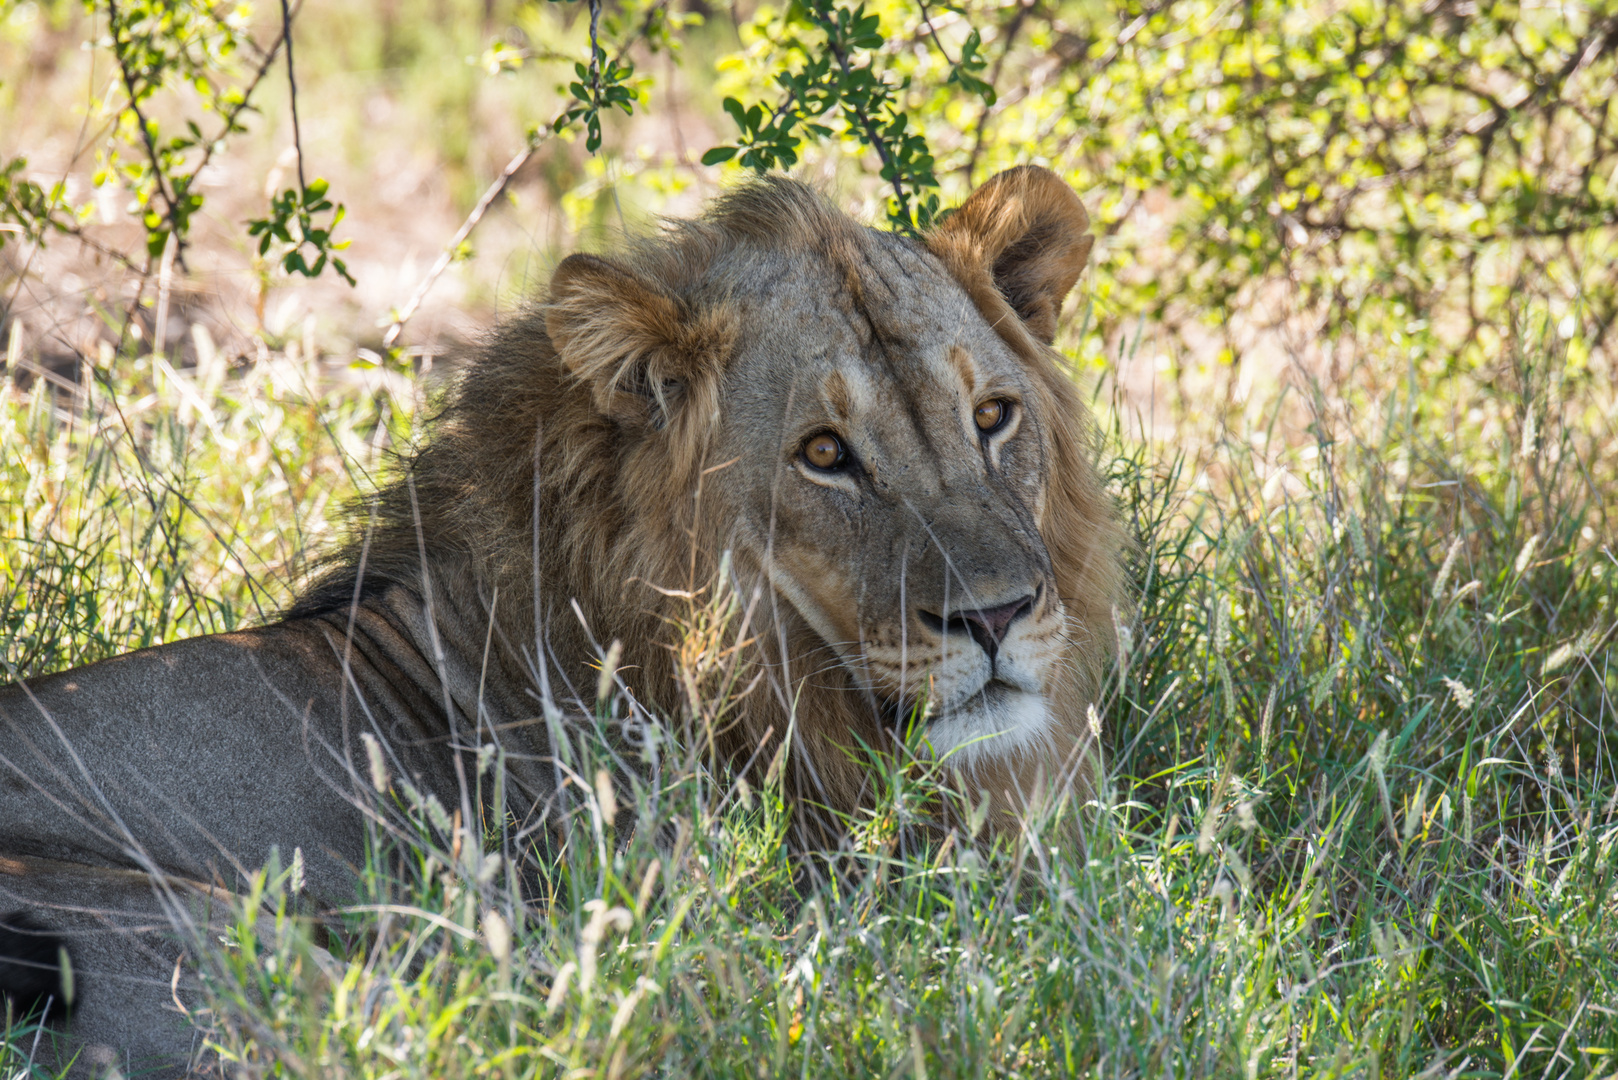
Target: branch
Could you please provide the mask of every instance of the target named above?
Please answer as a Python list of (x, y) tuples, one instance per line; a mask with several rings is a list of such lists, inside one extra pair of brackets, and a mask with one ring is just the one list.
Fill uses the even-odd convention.
[[(224, 124), (217, 138), (206, 146), (196, 168), (192, 174), (193, 178), (210, 162), (216, 148), (230, 135), (236, 131), (236, 120), (250, 105), (252, 96), (272, 66), (282, 45), (290, 40), (290, 21), (286, 19), (285, 12), (282, 30), (263, 57), (253, 77), (243, 90), (241, 101), (223, 115)], [(299, 0), (290, 14), (294, 20), (301, 11), (303, 0)]]
[[(1020, 5), (1001, 32), (1002, 47), (989, 81), (991, 86), (999, 87), (1004, 66), (1030, 9), (1027, 5)], [(987, 124), (994, 107), (986, 105), (979, 115), (975, 126), (973, 146), (967, 161), (961, 170), (966, 180), (970, 184), (983, 148)]]
[(307, 192), (301, 141), (301, 135), (297, 105), (297, 87), (294, 71), (294, 61), (291, 16), (288, 0), (281, 0), (283, 23), (282, 41), (285, 45), (287, 74), (289, 83), (291, 116), (294, 136), (294, 146), (297, 158), (298, 177), (300, 192)]
[[(884, 166), (890, 173), (890, 181), (902, 208), (906, 202), (904, 189), (899, 177), (897, 168), (884, 141), (875, 126), (874, 120), (868, 116), (863, 108), (856, 108), (852, 111), (866, 131), (867, 138)], [(825, 20), (822, 24), (828, 35), (828, 46), (846, 78), (853, 74), (846, 51), (836, 42), (834, 35), (834, 25)], [(840, 106), (846, 111), (849, 105), (840, 101)], [(821, 20), (817, 12), (816, 19)]]
[(940, 39), (931, 21), (925, 0), (918, 0), (923, 25), (946, 63), (952, 67), (956, 66), (956, 62), (951, 59), (944, 45)]
[(473, 231), (494, 201), (503, 193), (514, 175), (549, 137), (555, 124), (547, 126), (543, 133), (536, 133), (518, 153), (510, 160), (497, 178), (485, 191), (471, 212), (450, 240), (404, 306), (397, 313), (384, 335), (383, 348), (391, 348), (398, 339), (405, 325), (414, 314), (438, 278), (450, 264), (455, 254)]
[[(477, 226), (492, 204), (505, 191), (515, 174), (557, 129), (557, 125), (566, 113), (566, 109), (529, 137), (525, 146), (513, 156), (496, 179), (485, 191), (468, 216), (454, 234), (404, 306), (399, 309), (384, 334), (383, 348), (392, 348), (436, 281), (452, 262), (455, 254)], [(598, 39), (597, 34), (601, 0), (591, 0), (591, 69), (595, 92), (599, 91)], [(616, 52), (613, 63), (617, 64), (634, 44), (644, 38), (649, 31), (653, 20), (651, 11), (639, 28)]]
[(171, 232), (176, 241), (176, 258), (183, 271), (185, 264), (180, 247), (183, 243), (176, 199), (169, 192), (165, 184), (166, 176), (160, 163), (160, 159), (149, 125), (140, 108), (133, 74), (130, 69), (122, 47), (125, 42), (121, 35), (117, 0), (108, 0), (109, 24), (114, 54), (129, 100), (129, 109), (136, 117), (151, 165), (157, 190), (165, 205)]
[(600, 51), (598, 31), (601, 8), (601, 0), (589, 0), (590, 22), (589, 30), (590, 52), (589, 72), (591, 81), (591, 96), (597, 108), (601, 107), (601, 75), (599, 61)]

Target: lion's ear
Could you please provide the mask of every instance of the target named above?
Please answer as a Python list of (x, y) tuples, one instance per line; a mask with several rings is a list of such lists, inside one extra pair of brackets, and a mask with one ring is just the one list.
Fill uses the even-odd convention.
[(1002, 172), (985, 183), (927, 237), (928, 247), (966, 287), (992, 324), (996, 297), (1013, 310), (1031, 335), (1047, 345), (1053, 341), (1062, 304), (1084, 267), (1094, 239), (1088, 233), (1088, 217), (1076, 193), (1054, 173), (1040, 167), (1026, 166)]
[(648, 421), (660, 428), (716, 392), (716, 383), (734, 339), (730, 320), (720, 311), (698, 311), (665, 289), (620, 264), (593, 255), (575, 254), (564, 260), (555, 271), (544, 312), (546, 332), (564, 367), (589, 387), (597, 410), (622, 422)]

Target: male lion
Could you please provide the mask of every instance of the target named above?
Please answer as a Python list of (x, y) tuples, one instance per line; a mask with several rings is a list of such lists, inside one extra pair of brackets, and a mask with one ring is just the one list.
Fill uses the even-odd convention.
[[(169, 984), (179, 950), (154, 913), (192, 912), (272, 856), (302, 850), (308, 894), (325, 906), (351, 901), (367, 838), (367, 745), (381, 746), (393, 774), (471, 814), (462, 750), (501, 738), (534, 763), (548, 753), (537, 688), (594, 687), (597, 641), (623, 641), (622, 667), (640, 700), (679, 706), (667, 639), (690, 580), (712, 580), (726, 551), (739, 596), (757, 595), (754, 666), (766, 677), (716, 748), (734, 762), (792, 731), (788, 777), (792, 797), (837, 811), (861, 806), (868, 779), (850, 748), (891, 746), (896, 730), (923, 714), (930, 752), (952, 758), (1010, 816), (1039, 785), (1088, 783), (1090, 725), (1084, 719), (1112, 654), (1125, 542), (1095, 471), (1087, 411), (1050, 341), (1092, 243), (1080, 199), (1051, 172), (1027, 167), (996, 176), (921, 241), (860, 226), (801, 184), (773, 177), (720, 197), (701, 220), (673, 225), (614, 259), (578, 254), (559, 264), (546, 302), (500, 329), (464, 372), (426, 440), (283, 619), (258, 629), (176, 642), (0, 690), (0, 985), (21, 1006), (61, 1001), (56, 946), (64, 942), (75, 984), (71, 1040), (115, 1048), (119, 1061), (181, 1068), (192, 1045)], [(513, 777), (522, 805), (542, 806), (555, 788), (549, 766)]]

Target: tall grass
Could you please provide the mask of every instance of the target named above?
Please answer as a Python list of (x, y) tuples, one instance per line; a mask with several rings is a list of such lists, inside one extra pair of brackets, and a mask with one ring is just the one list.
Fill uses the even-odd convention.
[[(1615, 775), (1613, 457), (1590, 411), (1611, 408), (1611, 385), (1567, 379), (1555, 339), (1526, 331), (1498, 371), (1346, 402), (1296, 382), (1256, 426), (1233, 419), (1191, 449), (1111, 439), (1110, 480), (1137, 533), (1138, 609), (1120, 613), (1126, 647), (1097, 718), (1109, 748), (1108, 783), (1095, 800), (1034, 811), (1017, 837), (992, 838), (948, 772), (879, 760), (884, 798), (835, 853), (794, 853), (777, 784), (747, 785), (713, 766), (696, 737), (736, 688), (732, 635), (746, 604), (718, 588), (693, 601), (677, 656), (695, 693), (649, 713), (608, 670), (589, 723), (566, 731), (551, 717), (564, 796), (546, 826), (535, 830), (500, 804), (504, 753), (491, 745), (479, 762), (494, 811), (473, 826), (378, 769), (376, 849), (354, 909), (321, 928), (302, 913), (295, 868), (266, 867), (233, 932), (207, 959), (211, 1038), (244, 1073), (311, 1076), (1160, 1076), (1565, 1077), (1618, 1075), (1618, 779)], [(4, 399), (0, 611), (9, 670), (38, 673), (152, 641), (252, 622), (284, 596), (304, 545), (322, 536), (326, 498), (362, 485), (381, 439), (410, 423), (375, 386), (311, 392), (272, 375), (298, 357), (267, 354), (227, 378), (123, 368), (70, 402), (42, 382)], [(28, 1074), (29, 1031), (0, 1043), (0, 1077)], [(925, 827), (950, 800), (960, 826), (944, 834)]]
[(396, 431), (407, 436), (417, 391), (400, 377), (369, 366), (333, 370), (309, 335), (273, 352), (260, 345), (256, 355), (227, 357), (198, 329), (195, 367), (177, 371), (163, 359), (134, 355), (85, 366), (74, 381), (51, 375), (25, 358), (0, 391), (0, 620), (0, 653), (7, 677), (51, 671), (179, 637), (223, 631), (269, 618), (288, 599), (305, 553), (327, 534), (327, 514), (354, 492)]

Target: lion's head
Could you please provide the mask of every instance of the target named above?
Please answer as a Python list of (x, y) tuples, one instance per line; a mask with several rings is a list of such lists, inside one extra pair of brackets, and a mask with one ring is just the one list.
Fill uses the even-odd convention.
[[(881, 745), (925, 703), (928, 743), (999, 793), (1078, 761), (1089, 734), (1084, 715), (1111, 655), (1124, 541), (1093, 467), (1089, 419), (1061, 359), (1050, 347), (1062, 302), (1082, 270), (1091, 244), (1083, 205), (1053, 173), (1026, 167), (997, 176), (920, 241), (858, 225), (805, 186), (782, 178), (754, 182), (718, 200), (702, 220), (677, 224), (611, 258), (575, 254), (559, 265), (544, 305), (501, 331), (469, 370), (423, 452), (413, 461), (409, 502), (402, 484), (385, 493), (366, 586), (419, 583), (418, 521), (437, 580), (475, 591), (512, 643), (543, 638), (566, 680), (592, 687), (590, 639), (621, 638), (641, 696), (671, 707), (681, 700), (663, 647), (671, 595), (714, 570), (726, 551), (742, 590), (764, 596), (754, 629), (773, 690), (751, 696), (744, 723), (726, 736), (735, 754), (752, 751), (767, 732), (797, 732), (797, 783), (836, 807), (857, 804), (865, 781), (847, 747)], [(358, 553), (319, 592), (347, 602)]]

